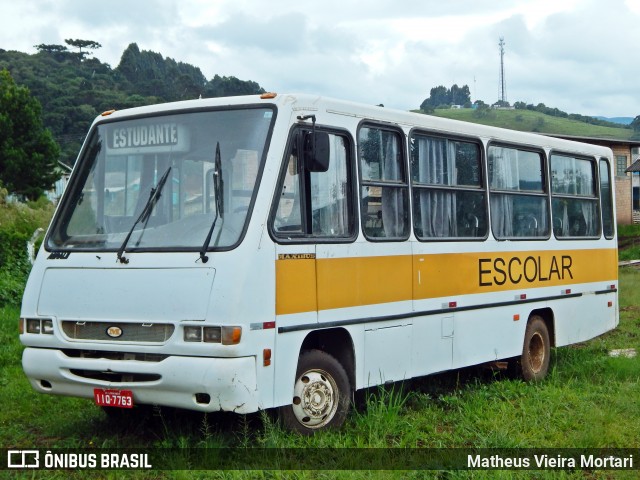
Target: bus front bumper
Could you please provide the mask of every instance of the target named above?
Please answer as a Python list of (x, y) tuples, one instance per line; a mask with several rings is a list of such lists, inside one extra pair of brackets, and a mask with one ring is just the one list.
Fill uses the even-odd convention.
[[(69, 357), (59, 350), (40, 348), (25, 348), (22, 359), (23, 369), (33, 388), (42, 393), (79, 397), (94, 398), (94, 388), (128, 390), (133, 392), (134, 404), (153, 404), (206, 412), (221, 411), (231, 411), (244, 414), (259, 410), (255, 357), (215, 358), (171, 356), (157, 362), (130, 360), (112, 360), (100, 358), (81, 358)], [(102, 378), (113, 376), (117, 381), (104, 381)]]

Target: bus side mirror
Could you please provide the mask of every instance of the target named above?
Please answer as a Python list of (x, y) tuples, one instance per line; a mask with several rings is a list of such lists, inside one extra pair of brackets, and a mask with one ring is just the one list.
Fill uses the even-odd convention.
[(305, 134), (303, 151), (304, 153), (304, 164), (307, 171), (312, 172), (325, 172), (329, 169), (330, 155), (330, 146), (328, 133), (324, 132), (309, 132)]

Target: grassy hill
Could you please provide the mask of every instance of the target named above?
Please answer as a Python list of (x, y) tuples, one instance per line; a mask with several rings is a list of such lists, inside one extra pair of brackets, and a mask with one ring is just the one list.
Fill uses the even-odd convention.
[[(595, 125), (575, 120), (547, 115), (539, 112), (528, 110), (503, 110), (487, 109), (483, 110), (465, 109), (437, 109), (430, 114), (441, 117), (522, 131), (603, 138), (621, 140), (631, 140), (635, 132), (629, 128), (620, 128)], [(634, 140), (640, 140), (637, 136)]]

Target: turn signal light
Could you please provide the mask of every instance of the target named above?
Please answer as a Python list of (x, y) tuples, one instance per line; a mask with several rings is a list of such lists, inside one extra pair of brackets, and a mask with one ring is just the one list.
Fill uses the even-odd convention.
[(239, 343), (241, 338), (242, 331), (242, 327), (226, 327), (222, 327), (222, 345), (235, 345)]
[(271, 364), (271, 349), (263, 349), (263, 366), (270, 366)]

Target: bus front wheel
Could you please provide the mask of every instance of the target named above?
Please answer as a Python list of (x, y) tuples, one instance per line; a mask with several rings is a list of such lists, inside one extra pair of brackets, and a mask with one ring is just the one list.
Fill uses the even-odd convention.
[(517, 373), (524, 381), (539, 381), (545, 378), (549, 368), (551, 348), (549, 332), (547, 326), (542, 317), (533, 314), (530, 318), (526, 328), (522, 354), (517, 363)]
[(310, 350), (302, 353), (299, 359), (293, 393), (292, 404), (279, 407), (279, 415), (285, 428), (306, 435), (312, 435), (315, 431), (327, 428), (338, 428), (344, 423), (350, 406), (350, 385), (348, 377), (342, 365), (332, 356), (320, 350)]

